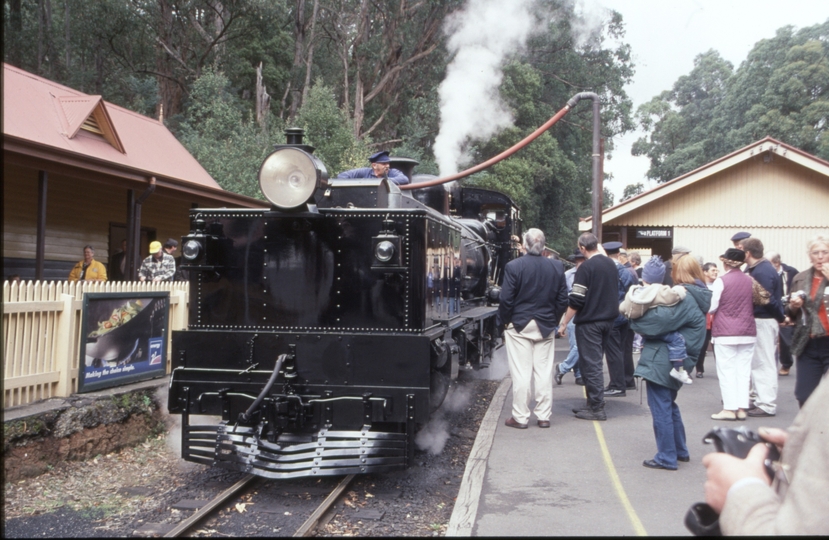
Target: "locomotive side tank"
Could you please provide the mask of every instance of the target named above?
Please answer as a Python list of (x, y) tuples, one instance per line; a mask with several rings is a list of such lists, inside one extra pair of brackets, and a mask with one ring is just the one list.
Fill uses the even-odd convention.
[[(274, 478), (390, 471), (408, 466), (413, 456), (415, 431), (442, 402), (451, 382), (461, 370), (488, 367), (495, 343), (495, 316), (499, 271), (511, 256), (510, 236), (519, 232), (518, 210), (507, 196), (489, 190), (455, 188), (440, 206), (456, 218), (421, 202), (386, 179), (332, 180), (296, 130), (289, 130), (288, 144), (278, 146), (260, 169), (260, 184), (273, 206), (256, 210), (192, 209), (190, 234), (182, 239), (182, 260), (191, 277), (188, 329), (173, 333), (173, 370), (170, 384), (169, 411), (182, 416), (182, 454), (185, 459)], [(191, 415), (219, 416), (216, 422), (191, 424)]]

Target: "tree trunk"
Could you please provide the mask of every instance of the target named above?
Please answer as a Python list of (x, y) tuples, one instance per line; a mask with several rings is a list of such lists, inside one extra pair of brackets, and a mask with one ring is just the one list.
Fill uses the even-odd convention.
[(305, 79), (302, 91), (302, 102), (304, 103), (307, 98), (311, 83), (311, 79), (315, 39), (316, 20), (318, 15), (319, 4), (319, 0), (314, 0), (311, 23), (310, 34), (308, 41), (308, 52), (305, 61), (306, 68)]
[(64, 45), (65, 49), (65, 67), (68, 78), (71, 74), (71, 36), (70, 32), (71, 28), (70, 21), (71, 21), (70, 4), (70, 0), (64, 0), (65, 13), (64, 17), (65, 43)]
[(292, 66), (291, 86), (292, 88), (288, 93), (291, 99), (288, 117), (288, 121), (292, 122), (296, 115), (304, 92), (300, 89), (295, 87), (300, 86), (300, 76), (301, 70), (304, 64), (303, 55), (303, 51), (305, 47), (305, 34), (306, 26), (304, 13), (305, 7), (305, 0), (296, 0), (296, 15), (294, 21), (294, 30), (295, 48)]
[(44, 10), (44, 2), (47, 0), (38, 0), (38, 32), (37, 51), (36, 68), (37, 74), (42, 74), (42, 65), (44, 45)]
[(158, 40), (156, 47), (156, 68), (159, 93), (159, 98), (154, 116), (159, 117), (162, 106), (167, 117), (172, 117), (180, 112), (181, 90), (177, 80), (173, 64), (175, 60), (171, 53), (167, 51), (163, 44), (171, 44), (175, 42), (174, 36), (173, 10), (169, 0), (158, 0), (159, 18), (157, 26)]
[(21, 42), (22, 40), (22, 27), (21, 4), (20, 0), (11, 0), (10, 5), (10, 11), (9, 18), (12, 37), (11, 42), (12, 44), (8, 51), (8, 61), (13, 65), (20, 67), (22, 58)]
[[(223, 15), (226, 15), (224, 6), (222, 2), (217, 2), (215, 5), (215, 17), (214, 21), (215, 29), (215, 36), (218, 37), (225, 31)], [(216, 65), (222, 65), (222, 57), (225, 51), (225, 47), (224, 43), (217, 43), (215, 50), (215, 60)]]
[(104, 69), (104, 50), (101, 36), (95, 38), (96, 45), (95, 64), (95, 71), (96, 75), (95, 82), (95, 92), (98, 96), (103, 94)]
[(12, 29), (17, 32), (22, 31), (21, 0), (11, 0), (10, 5), (10, 24)]
[(44, 36), (45, 56), (47, 72), (50, 77), (53, 77), (57, 75), (56, 70), (54, 69), (58, 62), (54, 48), (54, 42), (52, 34), (52, 17), (51, 0), (43, 0)]
[(255, 112), (256, 120), (260, 127), (264, 130), (266, 126), (265, 120), (270, 104), (270, 96), (267, 92), (262, 80), (262, 70), (263, 64), (261, 61), (256, 70), (255, 107)]
[(369, 4), (368, 0), (362, 0), (360, 10), (357, 34), (352, 47), (355, 72), (355, 85), (354, 108), (353, 117), (354, 121), (353, 130), (355, 137), (360, 137), (365, 112), (364, 107), (364, 86), (362, 69), (364, 57), (360, 47), (367, 38), (369, 28), (368, 11)]

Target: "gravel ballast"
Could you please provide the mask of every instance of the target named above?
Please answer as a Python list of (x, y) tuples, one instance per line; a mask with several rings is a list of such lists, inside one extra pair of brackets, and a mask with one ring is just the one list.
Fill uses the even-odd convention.
[[(5, 536), (21, 538), (82, 537), (125, 537), (142, 535), (138, 529), (151, 530), (148, 524), (174, 524), (189, 516), (191, 511), (172, 507), (182, 501), (208, 499), (240, 478), (242, 474), (185, 462), (168, 444), (168, 435), (163, 433), (135, 446), (80, 462), (62, 462), (43, 475), (6, 484), (4, 488)], [(444, 404), (418, 434), (414, 465), (405, 471), (358, 476), (317, 531), (319, 536), (440, 536), (446, 531), (470, 450), (499, 381), (468, 378), (455, 383)], [(197, 535), (214, 536), (290, 536), (306, 517), (295, 500), (303, 498), (311, 509), (340, 479), (263, 480), (241, 502), (242, 506), (231, 504), (209, 520)], [(293, 503), (298, 511), (277, 513), (252, 510), (277, 507)], [(169, 441), (176, 442), (177, 436), (174, 432)]]

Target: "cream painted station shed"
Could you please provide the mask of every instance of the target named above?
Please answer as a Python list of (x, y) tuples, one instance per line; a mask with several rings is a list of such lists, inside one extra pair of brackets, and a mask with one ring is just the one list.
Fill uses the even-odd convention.
[[(780, 252), (783, 261), (802, 271), (809, 266), (805, 243), (816, 234), (829, 235), (829, 162), (767, 137), (686, 174), (605, 210), (602, 215), (602, 242), (620, 240), (629, 251), (650, 251), (654, 254), (669, 258), (673, 246), (681, 245), (689, 248), (707, 262), (719, 262), (718, 256), (731, 246), (730, 236), (739, 231), (746, 231), (762, 241), (766, 250)], [(579, 222), (580, 232), (592, 229), (592, 218)]]

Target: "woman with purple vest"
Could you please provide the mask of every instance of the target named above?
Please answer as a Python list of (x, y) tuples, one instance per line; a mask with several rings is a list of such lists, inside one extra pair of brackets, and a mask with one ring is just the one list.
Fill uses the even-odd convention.
[(749, 390), (752, 361), (756, 339), (751, 277), (738, 270), (745, 261), (745, 254), (741, 249), (729, 248), (720, 258), (724, 266), (724, 273), (714, 281), (712, 289), (713, 295), (709, 312), (714, 314), (711, 332), (714, 344), (717, 371), (723, 402), (723, 410), (710, 417), (716, 420), (745, 420), (749, 403)]

